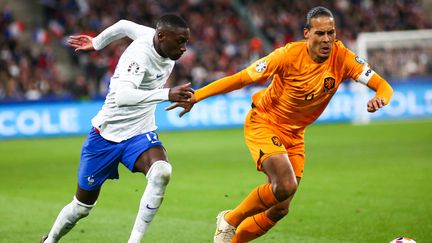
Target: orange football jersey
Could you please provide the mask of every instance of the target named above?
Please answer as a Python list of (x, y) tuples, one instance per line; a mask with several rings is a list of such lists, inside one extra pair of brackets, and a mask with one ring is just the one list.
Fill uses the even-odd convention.
[(324, 63), (316, 63), (308, 56), (306, 41), (291, 42), (258, 60), (241, 72), (246, 72), (249, 80), (239, 74), (233, 75), (236, 79), (223, 78), (207, 86), (196, 91), (197, 101), (216, 94), (225, 93), (252, 83), (265, 83), (269, 78), (273, 78), (269, 86), (253, 95), (252, 100), (260, 115), (284, 130), (295, 132), (302, 130), (317, 119), (324, 110), (342, 81), (351, 78), (357, 80), (366, 64), (339, 41), (335, 42), (330, 56)]

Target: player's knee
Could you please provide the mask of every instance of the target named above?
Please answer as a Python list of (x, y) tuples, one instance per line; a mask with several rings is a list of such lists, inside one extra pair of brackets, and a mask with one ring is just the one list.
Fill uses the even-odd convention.
[(147, 174), (147, 177), (148, 181), (157, 184), (166, 185), (168, 184), (171, 177), (172, 171), (172, 167), (168, 162), (160, 160), (153, 163), (149, 170)]
[(79, 220), (80, 219), (88, 216), (91, 210), (95, 205), (88, 205), (81, 202), (74, 198), (73, 212), (74, 212), (73, 214), (75, 218), (75, 220)]
[(277, 216), (277, 217), (281, 219), (282, 218), (286, 216), (289, 212), (289, 208), (285, 206), (279, 206), (281, 207), (276, 207), (274, 208), (274, 212)]
[(273, 189), (275, 196), (279, 202), (281, 202), (287, 199), (295, 193), (297, 189), (298, 185), (296, 181), (288, 182), (290, 181), (283, 181), (276, 183), (272, 183)]

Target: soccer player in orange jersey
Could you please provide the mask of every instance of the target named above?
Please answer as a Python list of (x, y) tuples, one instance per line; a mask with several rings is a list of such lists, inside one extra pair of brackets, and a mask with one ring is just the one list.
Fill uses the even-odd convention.
[(377, 92), (367, 103), (367, 111), (374, 112), (386, 105), (390, 101), (393, 91), (390, 85), (370, 68), (368, 64), (344, 46), (341, 41), (336, 40), (336, 32), (334, 19), (331, 11), (323, 7), (315, 7), (308, 12), (304, 32), (305, 40), (291, 43), (275, 50), (267, 56), (260, 59), (245, 69), (231, 76), (222, 78), (196, 91), (189, 103), (175, 103), (166, 110), (182, 107), (181, 116), (190, 110), (195, 103), (211, 96), (232, 91), (253, 83), (263, 83), (272, 78), (269, 86), (253, 95), (252, 106), (245, 121), (244, 128), (246, 143), (256, 164), (257, 169), (268, 175), (268, 183), (257, 186), (235, 209), (221, 212), (217, 217), (217, 228), (213, 242), (248, 242), (264, 234), (288, 213), (289, 206), (302, 177), (305, 158), (304, 143), (305, 128), (317, 119), (324, 110), (343, 80), (353, 79)]

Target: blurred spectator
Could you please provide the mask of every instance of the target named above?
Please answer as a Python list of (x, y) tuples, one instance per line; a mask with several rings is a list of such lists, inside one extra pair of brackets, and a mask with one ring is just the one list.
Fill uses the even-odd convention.
[(57, 61), (51, 47), (49, 46), (41, 46), (34, 43), (28, 43), (21, 40), (21, 37), (25, 29), (24, 21), (20, 20), (16, 20), (9, 5), (0, 6), (0, 33), (3, 33), (0, 37), (0, 64), (1, 68), (0, 79), (0, 99), (8, 101), (25, 100), (37, 100), (47, 98), (58, 98), (62, 99), (66, 96), (57, 94), (63, 93), (57, 90), (61, 85), (62, 80), (57, 65)]
[(368, 57), (369, 61), (376, 71), (384, 76), (400, 80), (398, 81), (405, 80), (409, 77), (420, 77), (430, 75), (432, 74), (431, 63), (432, 65), (432, 46), (428, 48), (411, 47), (413, 48), (393, 49), (389, 48), (383, 49), (373, 49), (368, 52)]

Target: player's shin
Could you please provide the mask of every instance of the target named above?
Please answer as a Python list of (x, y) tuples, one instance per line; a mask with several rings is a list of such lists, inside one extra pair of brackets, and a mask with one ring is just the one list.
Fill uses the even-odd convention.
[(168, 162), (164, 161), (157, 161), (152, 164), (147, 174), (147, 185), (141, 200), (139, 209), (132, 232), (129, 239), (128, 243), (139, 243), (141, 240), (144, 234), (154, 217), (163, 200), (164, 195), (166, 186), (169, 182), (172, 170), (171, 166)]
[(225, 218), (231, 226), (237, 227), (242, 221), (248, 217), (264, 211), (269, 208), (279, 203), (272, 191), (271, 184), (267, 183), (259, 186), (252, 191), (235, 209), (231, 211), (226, 214)]
[(83, 203), (79, 201), (74, 197), (73, 201), (64, 207), (59, 214), (50, 232), (49, 233), (48, 238), (43, 243), (54, 243), (59, 241), (59, 239), (70, 231), (80, 219), (85, 217), (89, 215), (90, 211), (95, 205), (88, 205)]
[(273, 227), (277, 223), (268, 218), (265, 212), (261, 212), (261, 213), (254, 215), (243, 220), (237, 228), (233, 240), (232, 238), (232, 243), (249, 242), (263, 235)]

